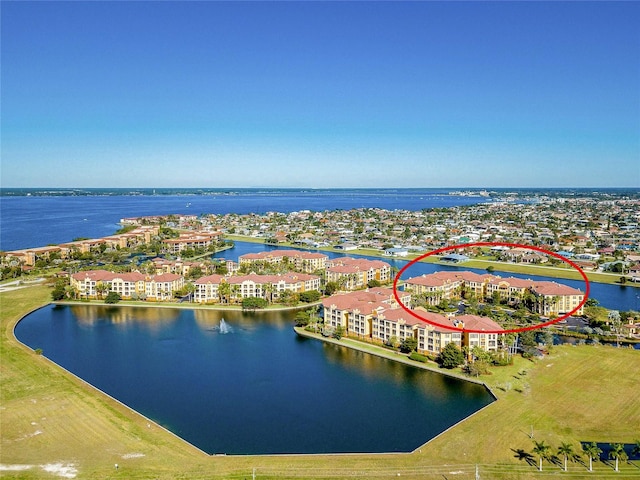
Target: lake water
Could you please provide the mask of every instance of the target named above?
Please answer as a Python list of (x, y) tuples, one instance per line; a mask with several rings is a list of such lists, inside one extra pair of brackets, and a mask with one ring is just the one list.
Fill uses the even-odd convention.
[[(17, 325), (15, 332), (18, 339), (32, 348), (41, 348), (45, 356), (200, 448), (209, 453), (243, 454), (411, 451), (455, 423), (493, 401), (489, 393), (481, 386), (318, 341), (298, 337), (292, 329), (293, 313), (252, 313), (81, 305), (77, 306), (47, 306), (29, 315)], [(219, 326), (223, 316), (231, 331), (225, 335), (220, 332)]]

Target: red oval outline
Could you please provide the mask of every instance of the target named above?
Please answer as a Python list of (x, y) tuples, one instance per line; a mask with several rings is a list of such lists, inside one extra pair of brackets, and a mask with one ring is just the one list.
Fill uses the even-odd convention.
[[(590, 287), (589, 281), (586, 275), (582, 269), (572, 261), (561, 255), (538, 247), (521, 244), (497, 242), (478, 242), (455, 245), (441, 248), (422, 255), (411, 261), (405, 266), (399, 270), (394, 279), (393, 286), (393, 293), (396, 300), (401, 307), (408, 313), (416, 318), (432, 325), (454, 331), (459, 331), (473, 333), (516, 333), (531, 330), (539, 329), (559, 322), (567, 318), (576, 312), (585, 304), (589, 297)], [(486, 330), (456, 329), (427, 320), (405, 306), (399, 297), (397, 284), (402, 274), (410, 267), (423, 259), (441, 252), (477, 246), (505, 246), (517, 248), (525, 248), (541, 252), (545, 254), (553, 256), (567, 263), (580, 273), (585, 282), (585, 291), (583, 301), (575, 308), (562, 316), (537, 325), (517, 329), (503, 330)]]

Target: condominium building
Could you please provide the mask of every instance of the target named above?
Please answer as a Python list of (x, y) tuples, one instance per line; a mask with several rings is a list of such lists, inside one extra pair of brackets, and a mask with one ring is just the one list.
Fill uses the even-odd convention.
[(306, 273), (312, 273), (325, 268), (328, 257), (327, 255), (315, 252), (310, 252), (294, 250), (281, 250), (277, 249), (271, 251), (245, 254), (240, 256), (238, 260), (240, 266), (245, 265), (251, 265), (255, 263), (264, 263), (279, 264), (288, 261), (296, 271), (300, 271)]
[(309, 291), (318, 291), (320, 287), (320, 277), (314, 275), (292, 272), (274, 275), (259, 275), (255, 274), (231, 276), (212, 275), (201, 277), (195, 281), (194, 301), (200, 303), (213, 303), (222, 301), (220, 287), (223, 283), (229, 284), (228, 301), (236, 301), (244, 298), (255, 297), (276, 299), (286, 291), (297, 293)]
[(381, 283), (386, 283), (390, 281), (391, 267), (388, 263), (381, 261), (347, 257), (340, 257), (327, 261), (326, 276), (327, 282), (334, 282), (340, 285), (343, 290), (355, 290), (365, 288), (371, 281), (375, 280)]
[(103, 270), (92, 270), (79, 272), (71, 275), (70, 280), (71, 287), (75, 288), (81, 297), (90, 298), (102, 298), (109, 292), (116, 292), (124, 299), (143, 299), (155, 301), (164, 301), (171, 300), (175, 291), (182, 289), (184, 285), (184, 279), (181, 275), (170, 273), (158, 275), (146, 275), (139, 272), (116, 273)]

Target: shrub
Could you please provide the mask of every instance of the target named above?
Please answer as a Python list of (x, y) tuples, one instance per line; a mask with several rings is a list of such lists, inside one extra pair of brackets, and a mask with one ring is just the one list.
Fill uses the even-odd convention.
[(413, 337), (407, 337), (401, 342), (400, 349), (403, 353), (409, 353), (415, 350), (416, 350), (417, 346), (417, 341), (418, 340)]
[(110, 291), (112, 292), (109, 292), (105, 299), (105, 303), (109, 304), (113, 304), (117, 303), (121, 300), (121, 296), (116, 292)]
[(310, 318), (308, 313), (303, 311), (296, 313), (295, 322), (296, 326), (301, 327), (307, 326), (310, 322)]
[(56, 286), (53, 290), (51, 294), (52, 300), (55, 301), (63, 300), (65, 297), (66, 293), (64, 287)]
[(250, 297), (242, 299), (242, 310), (252, 310), (264, 308), (268, 305), (268, 301), (263, 298), (255, 297)]
[(429, 357), (426, 356), (418, 353), (416, 352), (412, 352), (409, 356), (410, 359), (420, 362), (425, 363), (429, 361)]
[(444, 348), (440, 354), (438, 358), (440, 365), (445, 368), (452, 369), (464, 363), (464, 355), (462, 351), (453, 343), (448, 343)]
[(300, 301), (304, 302), (305, 303), (311, 303), (319, 300), (321, 296), (320, 292), (315, 290), (309, 290), (311, 291), (307, 291), (300, 293), (299, 297)]

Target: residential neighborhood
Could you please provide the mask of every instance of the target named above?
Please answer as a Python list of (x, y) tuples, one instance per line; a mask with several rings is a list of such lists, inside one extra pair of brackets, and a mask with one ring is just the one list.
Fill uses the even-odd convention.
[[(65, 296), (77, 299), (104, 299), (110, 292), (125, 300), (152, 302), (186, 301), (201, 305), (240, 305), (247, 299), (260, 299), (268, 304), (296, 305), (301, 300), (313, 303), (322, 297), (324, 328), (342, 328), (347, 336), (380, 343), (415, 338), (418, 352), (436, 354), (449, 343), (494, 351), (500, 344), (501, 334), (466, 333), (470, 330), (502, 331), (503, 327), (487, 306), (527, 310), (526, 316), (537, 315), (538, 321), (573, 312), (577, 316), (585, 314), (584, 292), (556, 281), (543, 281), (496, 275), (493, 271), (445, 270), (401, 279), (399, 293), (406, 297), (405, 307), (414, 309), (414, 316), (396, 304), (390, 287), (396, 273), (386, 258), (413, 258), (428, 251), (476, 242), (501, 242), (523, 246), (496, 244), (484, 248), (470, 247), (445, 252), (439, 259), (443, 263), (462, 266), (471, 259), (482, 258), (517, 265), (559, 265), (564, 257), (585, 270), (609, 272), (621, 281), (640, 281), (638, 201), (604, 196), (570, 198), (538, 196), (528, 201), (512, 201), (506, 197), (477, 205), (415, 211), (370, 208), (316, 212), (305, 210), (287, 213), (204, 215), (172, 215), (122, 218), (123, 228), (115, 234), (96, 239), (79, 239), (58, 245), (2, 252), (3, 274), (60, 266), (67, 269), (58, 274), (70, 277)], [(258, 241), (281, 248), (239, 255), (237, 259), (211, 258), (213, 253), (232, 247), (229, 239)], [(449, 311), (457, 302), (482, 302), (484, 310)], [(632, 318), (623, 329), (628, 337), (637, 336), (640, 326)], [(355, 252), (355, 256), (327, 255), (329, 251), (344, 253)], [(556, 253), (548, 256), (535, 247)]]
[[(37, 261), (52, 258), (63, 259), (91, 251), (130, 248), (159, 241), (160, 228), (175, 230), (175, 236), (161, 239), (158, 252), (176, 255), (221, 244), (225, 238), (248, 238), (269, 244), (311, 249), (326, 248), (339, 252), (366, 251), (370, 254), (400, 258), (420, 255), (440, 248), (477, 242), (504, 242), (543, 248), (571, 261), (587, 272), (611, 272), (631, 281), (640, 281), (640, 216), (638, 199), (610, 198), (606, 195), (595, 195), (591, 197), (541, 196), (517, 201), (507, 196), (476, 205), (415, 211), (372, 208), (315, 212), (306, 209), (287, 213), (275, 212), (240, 214), (175, 215), (123, 218), (120, 223), (130, 229), (124, 233), (99, 239), (84, 239), (59, 245), (2, 252), (2, 266), (33, 267)], [(527, 265), (561, 265), (563, 261), (528, 248), (495, 246), (483, 252), (458, 250), (449, 254), (451, 263), (460, 263), (474, 254), (499, 261)], [(324, 268), (322, 257), (316, 253), (302, 254), (298, 252), (290, 257), (298, 269), (309, 273)], [(267, 253), (239, 259), (240, 264), (254, 261), (279, 262), (280, 257), (271, 259)]]

